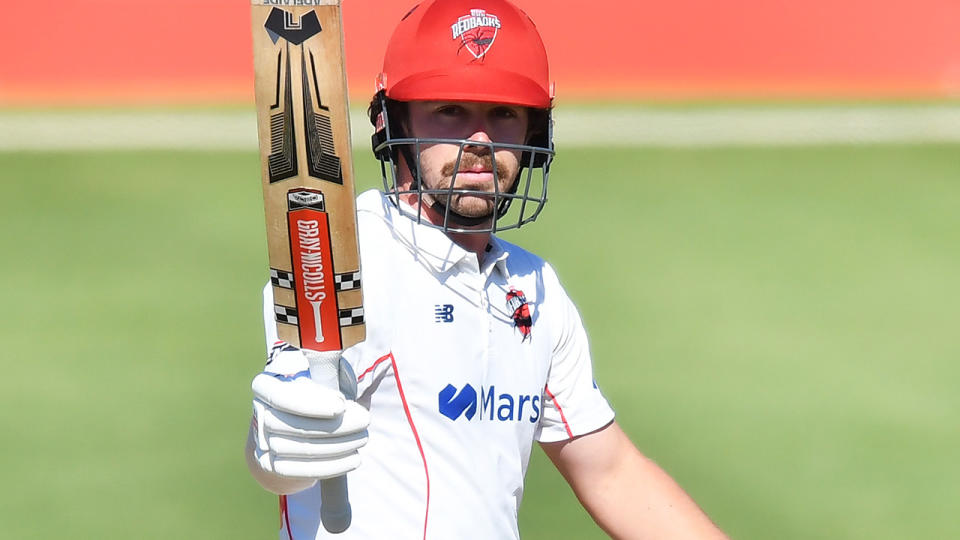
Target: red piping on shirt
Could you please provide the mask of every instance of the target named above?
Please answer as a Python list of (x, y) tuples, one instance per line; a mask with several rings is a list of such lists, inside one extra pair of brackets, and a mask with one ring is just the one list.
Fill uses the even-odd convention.
[(375, 361), (373, 365), (368, 368), (357, 377), (358, 382), (365, 376), (372, 371), (382, 362), (389, 359), (392, 367), (399, 395), (405, 415), (414, 437), (423, 462), (426, 484), (426, 501), (424, 519), (423, 539), (426, 539), (430, 497), (430, 484), (428, 466), (423, 447), (413, 420), (410, 411), (401, 382), (395, 358), (391, 352)]
[(287, 505), (287, 498), (284, 494), (279, 496), (280, 506), (281, 518), (286, 525), (286, 529), (288, 533), (289, 540), (293, 540), (292, 531), (290, 526), (288, 510)]
[[(424, 464), (425, 474), (427, 469), (425, 456), (415, 427), (411, 418), (399, 380), (396, 374), (396, 368), (392, 353), (388, 354), (378, 359), (368, 368), (357, 377), (358, 382), (375, 369), (384, 361), (390, 360), (394, 368), (395, 377), (397, 377), (397, 384), (401, 399), (408, 421), (418, 445)], [(280, 495), (280, 506), (281, 518), (286, 525), (289, 540), (293, 540), (292, 531), (290, 526), (286, 495)], [(429, 506), (429, 477), (427, 474), (427, 500)], [(426, 533), (426, 515), (425, 517), (424, 536)], [(281, 341), (276, 343), (283, 343)]]
[(544, 389), (546, 393), (554, 403), (560, 415), (563, 424), (569, 437), (573, 438), (574, 436), (566, 419), (561, 406), (555, 397), (550, 391), (546, 384)]
[(380, 363), (388, 359), (393, 360), (392, 353), (388, 353), (388, 354), (378, 359), (369, 367), (357, 377), (357, 382), (361, 381), (364, 377), (378, 367)]

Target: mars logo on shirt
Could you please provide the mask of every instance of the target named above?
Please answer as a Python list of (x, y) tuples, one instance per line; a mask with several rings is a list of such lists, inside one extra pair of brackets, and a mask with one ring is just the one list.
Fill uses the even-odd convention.
[(438, 393), (438, 404), (439, 412), (455, 422), (462, 416), (468, 421), (473, 420), (475, 416), (479, 420), (510, 422), (516, 422), (527, 421), (531, 423), (539, 422), (541, 411), (541, 395), (497, 393), (495, 385), (480, 388), (479, 395), (472, 385), (468, 384), (458, 391), (454, 385), (448, 384)]

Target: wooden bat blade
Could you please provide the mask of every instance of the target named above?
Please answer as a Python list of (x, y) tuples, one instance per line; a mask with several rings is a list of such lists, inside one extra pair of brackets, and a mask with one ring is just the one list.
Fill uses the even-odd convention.
[(339, 2), (328, 0), (298, 0), (287, 5), (283, 0), (252, 1), (256, 100), (269, 257), (279, 338), (299, 347), (318, 351), (341, 350), (365, 339), (365, 331), (357, 235), (348, 106)]

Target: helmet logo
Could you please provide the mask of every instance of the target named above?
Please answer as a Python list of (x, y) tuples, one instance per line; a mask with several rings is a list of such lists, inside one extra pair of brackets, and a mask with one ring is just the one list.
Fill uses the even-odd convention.
[(465, 49), (471, 53), (475, 59), (482, 59), (486, 54), (496, 38), (498, 30), (501, 26), (501, 22), (497, 16), (480, 9), (471, 9), (469, 15), (461, 16), (451, 27), (453, 40), (460, 40), (460, 49)]

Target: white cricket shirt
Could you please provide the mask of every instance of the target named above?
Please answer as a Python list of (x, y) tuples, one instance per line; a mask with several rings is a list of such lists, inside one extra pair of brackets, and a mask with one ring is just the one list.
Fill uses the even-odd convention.
[[(614, 413), (594, 383), (587, 338), (578, 313), (547, 262), (518, 247), (493, 237), (482, 267), (475, 256), (453, 243), (444, 233), (406, 218), (378, 191), (367, 191), (358, 198), (358, 220), (367, 340), (344, 353), (358, 378), (358, 401), (372, 412), (368, 444), (360, 450), (363, 465), (347, 475), (353, 514), (352, 526), (339, 536), (328, 535), (319, 522), (319, 486), (281, 498), (281, 539), (341, 538), (346, 539), (519, 539), (517, 515), (533, 441), (556, 442), (594, 431), (613, 421)], [(268, 348), (276, 339), (271, 286), (265, 287), (265, 321)]]

